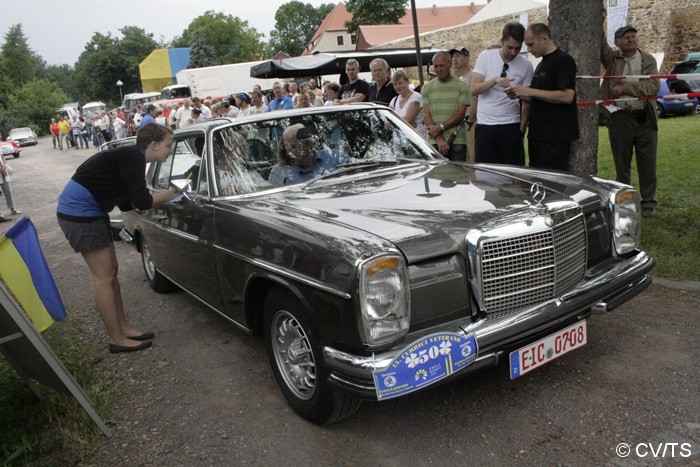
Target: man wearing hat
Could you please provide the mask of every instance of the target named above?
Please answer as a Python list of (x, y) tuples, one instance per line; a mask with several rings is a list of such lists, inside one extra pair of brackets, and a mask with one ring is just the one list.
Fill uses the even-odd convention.
[(145, 107), (146, 112), (140, 122), (138, 127), (139, 129), (149, 123), (155, 123), (155, 117), (157, 110), (155, 106), (150, 104)]
[[(641, 198), (642, 216), (647, 217), (654, 216), (657, 203), (656, 196), (656, 167), (658, 132), (655, 99), (638, 100), (633, 98), (658, 95), (660, 84), (658, 79), (612, 78), (603, 80), (601, 91), (601, 99), (623, 99), (606, 108), (612, 112), (608, 124), (609, 139), (616, 170), (616, 181), (631, 185), (631, 160), (634, 152), (636, 158)], [(606, 71), (606, 76), (645, 75), (659, 74), (655, 58), (637, 47), (637, 29), (628, 25), (618, 28), (614, 35), (614, 42), (619, 50), (612, 50), (607, 43), (604, 27), (601, 43), (601, 61)]]
[[(464, 47), (457, 49), (451, 49), (449, 52), (452, 59), (452, 65), (454, 76), (458, 78), (467, 84), (468, 91), (470, 92), (471, 88), (472, 70), (469, 63), (470, 55), (469, 51)], [(471, 104), (467, 106), (466, 121), (463, 127), (466, 133), (467, 145), (466, 162), (474, 162), (474, 131), (471, 130), (476, 120), (476, 102), (477, 98), (470, 93), (471, 99)]]

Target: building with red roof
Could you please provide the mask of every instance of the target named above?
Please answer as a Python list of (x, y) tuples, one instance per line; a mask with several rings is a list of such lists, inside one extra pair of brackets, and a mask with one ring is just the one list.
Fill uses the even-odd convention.
[[(341, 51), (364, 50), (377, 45), (412, 36), (413, 32), (413, 15), (410, 7), (396, 25), (361, 25), (357, 35), (350, 35), (343, 24), (353, 18), (343, 3), (338, 3), (334, 9), (329, 13), (316, 31), (307, 45), (302, 55), (306, 55), (316, 52), (336, 52)], [(486, 4), (478, 5), (472, 2), (468, 5), (443, 7), (417, 8), (416, 11), (419, 33), (425, 33), (464, 24), (483, 8)]]

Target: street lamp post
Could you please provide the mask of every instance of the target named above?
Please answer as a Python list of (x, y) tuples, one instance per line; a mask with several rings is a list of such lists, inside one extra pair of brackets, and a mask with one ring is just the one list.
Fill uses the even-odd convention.
[(123, 104), (123, 99), (122, 90), (123, 82), (120, 80), (119, 79), (116, 83), (117, 87), (118, 86), (120, 94), (120, 105)]

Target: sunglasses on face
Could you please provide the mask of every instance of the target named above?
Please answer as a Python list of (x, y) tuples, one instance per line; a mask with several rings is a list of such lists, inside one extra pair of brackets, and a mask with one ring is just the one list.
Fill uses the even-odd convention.
[(504, 63), (503, 66), (500, 76), (501, 78), (505, 78), (507, 75), (507, 70), (509, 69), (509, 65), (506, 63)]

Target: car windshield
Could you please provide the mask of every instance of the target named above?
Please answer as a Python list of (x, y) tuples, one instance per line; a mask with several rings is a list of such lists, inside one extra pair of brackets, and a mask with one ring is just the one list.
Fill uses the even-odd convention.
[(14, 137), (28, 136), (32, 133), (30, 129), (28, 128), (19, 128), (17, 129), (12, 129), (10, 132), (9, 136)]
[(352, 109), (340, 106), (338, 110), (285, 117), (284, 111), (266, 115), (272, 118), (253, 122), (236, 124), (214, 131), (213, 143), (214, 174), (219, 195), (245, 194), (275, 188), (295, 185), (333, 175), (368, 173), (379, 168), (390, 167), (400, 164), (431, 160), (439, 157), (427, 143), (405, 122), (387, 109), (372, 108)]

